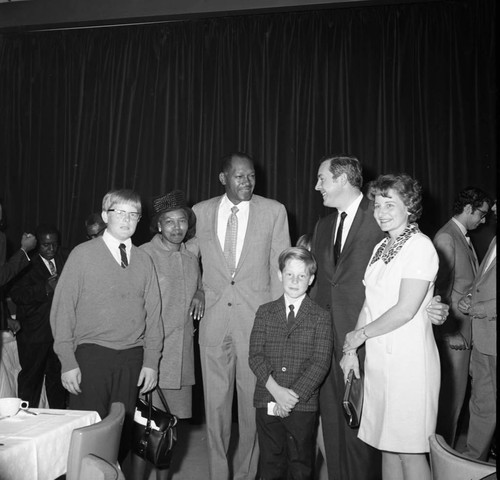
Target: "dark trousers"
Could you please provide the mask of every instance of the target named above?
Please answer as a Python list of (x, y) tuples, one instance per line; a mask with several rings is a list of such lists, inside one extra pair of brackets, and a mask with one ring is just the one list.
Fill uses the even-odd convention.
[(257, 431), (260, 450), (260, 472), (262, 480), (312, 480), (314, 460), (317, 417), (317, 412), (308, 412), (292, 411), (288, 417), (284, 418), (268, 415), (266, 408), (256, 408), (256, 417)]
[(66, 391), (62, 385), (61, 380), (61, 365), (58, 358), (53, 349), (53, 342), (37, 343), (25, 342), (20, 334), (17, 341), (19, 359), (21, 367), (18, 377), (18, 397), (29, 402), (29, 405), (34, 408), (38, 407), (40, 399), (43, 384), (45, 379), (45, 385), (48, 403), (51, 408), (66, 409)]
[(124, 458), (130, 448), (133, 419), (138, 391), (137, 384), (143, 361), (143, 348), (139, 347), (123, 350), (116, 350), (92, 344), (82, 344), (77, 347), (75, 354), (82, 376), (80, 387), (81, 393), (77, 395), (70, 395), (69, 408), (77, 410), (96, 410), (102, 418), (108, 415), (110, 407), (113, 402), (122, 402), (125, 406), (125, 419), (120, 448), (120, 458)]

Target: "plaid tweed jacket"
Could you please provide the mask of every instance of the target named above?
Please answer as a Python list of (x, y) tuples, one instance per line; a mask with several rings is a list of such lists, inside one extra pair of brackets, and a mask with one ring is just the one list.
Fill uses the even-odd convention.
[(294, 411), (316, 411), (318, 407), (318, 399), (319, 387), (329, 370), (332, 358), (333, 336), (329, 313), (317, 305), (306, 295), (296, 315), (296, 320), (290, 329), (287, 323), (284, 295), (277, 300), (260, 306), (257, 312), (250, 339), (249, 364), (257, 379), (254, 397), (254, 407), (258, 408), (267, 407), (267, 403), (275, 400), (265, 386), (270, 374), (280, 386), (292, 389), (300, 396)]

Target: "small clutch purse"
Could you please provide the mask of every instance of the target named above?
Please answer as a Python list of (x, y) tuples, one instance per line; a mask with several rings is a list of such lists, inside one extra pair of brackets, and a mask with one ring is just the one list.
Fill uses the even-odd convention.
[(354, 375), (354, 371), (352, 370), (348, 373), (348, 378), (345, 386), (345, 390), (342, 404), (344, 413), (349, 427), (354, 428), (359, 427), (361, 417), (363, 402), (363, 372), (360, 371), (360, 379), (357, 379)]

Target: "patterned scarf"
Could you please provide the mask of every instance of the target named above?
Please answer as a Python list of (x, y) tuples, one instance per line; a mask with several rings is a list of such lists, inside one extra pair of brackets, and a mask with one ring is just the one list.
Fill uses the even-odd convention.
[(390, 239), (389, 235), (385, 238), (373, 256), (369, 264), (369, 266), (375, 263), (378, 259), (382, 258), (383, 262), (387, 264), (395, 257), (409, 238), (418, 233), (420, 233), (417, 223), (409, 223), (401, 235), (398, 236), (395, 241), (391, 248), (385, 253), (383, 253)]

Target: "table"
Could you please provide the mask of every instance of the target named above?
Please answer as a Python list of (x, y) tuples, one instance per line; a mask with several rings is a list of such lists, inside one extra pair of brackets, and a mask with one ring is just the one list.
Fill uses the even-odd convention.
[(15, 416), (0, 420), (0, 480), (53, 480), (66, 472), (68, 454), (72, 431), (77, 428), (93, 424), (101, 420), (98, 413), (93, 411), (61, 410), (53, 409), (30, 409), (39, 414), (35, 416), (21, 411)]

